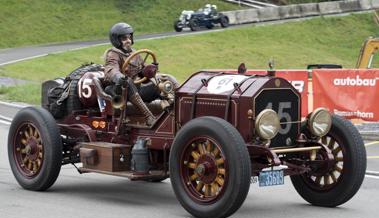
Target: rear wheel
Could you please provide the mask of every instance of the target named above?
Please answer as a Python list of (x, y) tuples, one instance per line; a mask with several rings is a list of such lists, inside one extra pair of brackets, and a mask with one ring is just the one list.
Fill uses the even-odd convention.
[(28, 107), (19, 111), (14, 118), (10, 127), (8, 138), (8, 156), (12, 172), (20, 185), (24, 188), (29, 190), (42, 191), (47, 189), (53, 185), (59, 175), (62, 159), (62, 144), (59, 130), (53, 117), (48, 111), (42, 108)]
[(181, 32), (183, 28), (182, 27), (181, 22), (182, 21), (179, 20), (175, 21), (174, 26), (175, 31), (177, 32)]
[(329, 207), (334, 207), (343, 204), (353, 197), (359, 189), (363, 181), (366, 169), (366, 153), (363, 140), (355, 127), (348, 121), (340, 117), (334, 115), (332, 118), (332, 126), (330, 132), (325, 136), (320, 139), (320, 143), (329, 148), (334, 158), (334, 165), (322, 164), (322, 160), (325, 160), (326, 154), (325, 150), (320, 150), (315, 158), (321, 162), (318, 167), (314, 167), (311, 172), (301, 175), (291, 176), (291, 180), (296, 190), (305, 200), (314, 205)]
[(225, 28), (229, 26), (229, 20), (227, 16), (222, 16), (220, 19), (220, 21), (221, 27)]
[(251, 171), (249, 155), (244, 140), (236, 129), (229, 123), (222, 119), (214, 117), (201, 117), (188, 122), (178, 133), (173, 143), (170, 154), (170, 176), (172, 185), (177, 198), (183, 207), (195, 217), (226, 217), (234, 213), (242, 204), (247, 196), (250, 184)]

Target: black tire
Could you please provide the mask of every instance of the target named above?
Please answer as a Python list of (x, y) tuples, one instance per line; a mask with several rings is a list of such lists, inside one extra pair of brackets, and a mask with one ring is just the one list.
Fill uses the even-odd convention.
[(81, 110), (83, 107), (80, 101), (78, 93), (78, 84), (79, 80), (75, 80), (72, 80), (70, 84), (70, 91), (68, 96), (66, 100), (66, 115), (68, 115), (77, 110)]
[(229, 26), (229, 18), (227, 16), (223, 15), (220, 19), (220, 21), (221, 27), (225, 28)]
[(176, 32), (180, 32), (184, 29), (180, 26), (181, 21), (179, 20), (177, 21), (175, 21), (174, 24), (174, 28)]
[[(28, 107), (19, 111), (14, 118), (11, 124), (8, 136), (8, 156), (11, 169), (17, 181), (24, 189), (36, 191), (44, 191), (54, 184), (60, 172), (62, 159), (62, 143), (58, 127), (52, 115), (46, 110), (42, 108), (32, 107)], [(31, 147), (33, 142), (40, 142), (33, 147), (42, 147), (38, 151), (39, 165), (37, 161), (33, 161), (33, 170), (28, 171), (26, 164), (27, 165), (32, 164), (32, 156), (34, 151)], [(29, 156), (26, 163), (24, 158), (22, 164), (19, 157), (23, 157), (22, 153)], [(25, 139), (23, 134), (27, 134), (26, 131), (30, 137), (26, 136), (27, 144), (23, 146), (21, 142)], [(25, 149), (29, 145), (29, 154), (25, 154), (21, 149)], [(34, 164), (36, 165), (36, 169), (34, 168)], [(29, 134), (31, 130), (32, 134)]]
[[(185, 209), (195, 217), (213, 217), (211, 218), (227, 217), (234, 213), (242, 204), (246, 198), (249, 190), (251, 174), (251, 169), (249, 155), (244, 140), (236, 129), (229, 123), (222, 119), (214, 117), (201, 117), (190, 121), (179, 131), (175, 138), (171, 148), (169, 161), (170, 167), (170, 175), (172, 186), (178, 200)], [(182, 168), (186, 166), (181, 155), (185, 154), (186, 149), (193, 147), (193, 140), (203, 136), (213, 139), (217, 144), (217, 148), (221, 148), (219, 154), (222, 153), (225, 158), (225, 163), (228, 163), (224, 167), (226, 173), (224, 175), (225, 181), (220, 190), (217, 190), (216, 195), (212, 201), (200, 202), (189, 194), (189, 185), (184, 182), (185, 177)], [(216, 145), (213, 149), (207, 148), (208, 153), (206, 155), (213, 153), (216, 148)], [(202, 197), (208, 198), (207, 193)], [(217, 155), (213, 155), (215, 161)]]
[[(333, 182), (330, 186), (325, 181), (325, 176), (323, 179), (325, 184), (321, 184), (321, 179), (317, 182), (313, 182), (308, 174), (291, 176), (291, 180), (297, 192), (308, 202), (316, 206), (335, 207), (340, 205), (346, 202), (354, 196), (359, 189), (364, 179), (366, 168), (366, 152), (363, 140), (360, 134), (351, 122), (333, 114), (332, 119), (332, 126), (330, 131), (325, 138), (326, 143), (326, 138), (330, 139), (328, 143), (330, 147), (330, 141), (335, 140), (334, 144), (338, 143), (336, 146), (341, 148), (341, 152), (343, 156), (341, 161), (343, 165), (343, 168), (337, 179), (333, 177)], [(329, 179), (330, 172), (329, 174), (325, 174)]]
[(209, 24), (207, 25), (206, 26), (207, 29), (212, 29), (214, 27), (213, 24)]
[(189, 26), (191, 30), (192, 31), (196, 31), (200, 29), (199, 22), (197, 19), (191, 19), (189, 22)]

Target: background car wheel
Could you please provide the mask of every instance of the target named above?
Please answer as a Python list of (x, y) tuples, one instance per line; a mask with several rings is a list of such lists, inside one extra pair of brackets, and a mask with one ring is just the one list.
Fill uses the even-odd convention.
[(183, 28), (182, 29), (181, 21), (179, 20), (177, 21), (175, 21), (174, 24), (174, 28), (176, 32), (181, 32)]
[(225, 28), (229, 26), (229, 20), (227, 16), (222, 16), (220, 19), (220, 21), (221, 27)]
[(11, 124), (8, 136), (8, 156), (12, 172), (20, 185), (24, 188), (29, 190), (42, 191), (47, 189), (53, 185), (59, 175), (62, 159), (62, 144), (59, 130), (53, 117), (48, 111), (42, 108), (28, 107), (19, 111), (14, 118)]
[(234, 213), (242, 204), (247, 196), (250, 184), (251, 170), (249, 155), (244, 141), (238, 131), (229, 123), (222, 119), (214, 117), (201, 117), (190, 121), (180, 130), (175, 138), (171, 149), (169, 162), (170, 168), (170, 176), (172, 185), (177, 198), (183, 207), (195, 217), (226, 217)]
[(192, 31), (196, 31), (200, 29), (199, 22), (197, 19), (191, 19), (189, 22), (189, 26), (191, 30)]
[(213, 28), (213, 24), (209, 24), (207, 25), (206, 26), (207, 29), (212, 29)]
[[(335, 160), (335, 164), (330, 167), (325, 167), (328, 165), (322, 165), (317, 169), (313, 169), (311, 173), (307, 173), (302, 175), (291, 176), (291, 180), (296, 190), (305, 200), (314, 205), (329, 207), (334, 207), (343, 204), (354, 196), (359, 189), (363, 181), (366, 169), (366, 153), (363, 140), (355, 127), (348, 121), (340, 117), (333, 115), (332, 120), (332, 126), (330, 132), (325, 136), (320, 139), (320, 142), (326, 146), (331, 150)], [(325, 155), (320, 151), (317, 155), (317, 160), (322, 160)]]

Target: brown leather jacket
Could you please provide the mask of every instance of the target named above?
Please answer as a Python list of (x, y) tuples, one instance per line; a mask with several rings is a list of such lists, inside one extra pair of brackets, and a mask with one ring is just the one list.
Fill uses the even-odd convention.
[[(111, 83), (115, 83), (117, 78), (119, 78), (120, 74), (123, 75), (122, 71), (122, 67), (125, 61), (130, 55), (130, 53), (125, 53), (119, 49), (112, 47), (105, 52), (105, 72), (105, 82)], [(134, 79), (135, 75), (141, 70), (141, 65), (143, 62), (142, 58), (139, 55), (134, 58), (130, 62), (135, 66), (130, 66), (129, 65), (128, 70), (125, 74), (127, 76), (133, 79)], [(132, 50), (133, 53), (136, 50)]]

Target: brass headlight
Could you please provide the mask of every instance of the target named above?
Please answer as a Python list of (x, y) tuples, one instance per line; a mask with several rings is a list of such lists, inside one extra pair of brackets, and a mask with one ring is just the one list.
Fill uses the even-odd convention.
[(159, 83), (158, 87), (159, 87), (160, 90), (166, 94), (168, 94), (172, 92), (174, 88), (174, 86), (172, 82), (167, 80), (168, 81), (162, 82), (164, 83)]
[(331, 115), (327, 109), (323, 108), (317, 108), (316, 110), (312, 112), (308, 120), (308, 123), (309, 129), (311, 132), (313, 134), (317, 136), (321, 137), (327, 134), (329, 131), (331, 127), (332, 121)]
[(279, 130), (280, 126), (280, 122), (279, 118), (277, 114), (274, 110), (270, 109), (266, 109), (262, 111), (258, 114), (258, 115), (255, 122), (255, 128), (256, 132), (261, 138), (266, 139), (270, 139), (274, 138), (277, 134)]

